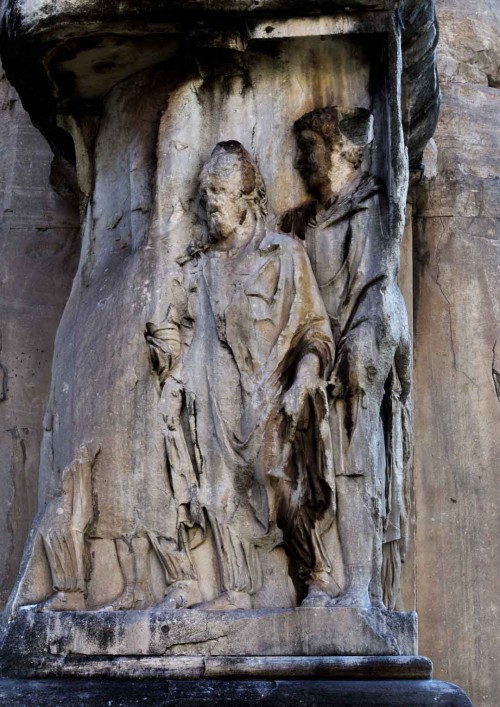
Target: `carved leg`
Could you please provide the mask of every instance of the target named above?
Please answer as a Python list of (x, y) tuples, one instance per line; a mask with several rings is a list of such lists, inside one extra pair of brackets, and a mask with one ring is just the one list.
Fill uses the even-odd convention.
[(196, 605), (196, 608), (203, 610), (221, 610), (226, 611), (252, 608), (252, 600), (251, 595), (260, 587), (262, 580), (260, 562), (256, 549), (249, 543), (242, 540), (225, 525), (217, 520), (214, 515), (208, 513), (213, 535), (220, 575), (221, 593), (213, 599)]
[(136, 577), (134, 596), (134, 601), (137, 608), (146, 608), (150, 606), (154, 603), (154, 598), (150, 588), (150, 568), (149, 559), (150, 543), (148, 538), (134, 538), (132, 541), (134, 553), (135, 565), (135, 579)]
[(187, 549), (187, 529), (181, 527), (180, 534), (180, 547), (174, 540), (150, 535), (151, 543), (164, 570), (167, 586), (164, 599), (155, 608), (170, 609), (188, 608), (203, 601), (199, 586), (197, 576)]
[(284, 534), (288, 552), (299, 576), (307, 584), (307, 595), (300, 605), (304, 607), (326, 606), (332, 598), (332, 582), (330, 562), (319, 531), (317, 513), (304, 502), (302, 496), (297, 493), (297, 483), (286, 479), (280, 479), (276, 486), (276, 493), (278, 500), (278, 523)]
[(249, 593), (240, 591), (228, 590), (212, 600), (198, 604), (194, 608), (208, 611), (212, 610), (227, 611), (242, 609), (252, 609), (252, 600)]
[(197, 580), (179, 580), (168, 586), (164, 599), (155, 606), (155, 608), (168, 609), (175, 609), (190, 608), (201, 603), (202, 597)]
[(307, 595), (300, 605), (303, 607), (312, 607), (329, 606), (332, 600), (331, 585), (331, 576), (325, 572), (322, 572), (316, 577), (308, 582), (308, 586)]
[(395, 610), (397, 605), (400, 592), (400, 584), (401, 564), (400, 543), (399, 539), (382, 544), (382, 570), (381, 591), (383, 594), (383, 604), (390, 610)]
[(345, 567), (346, 586), (341, 595), (331, 600), (329, 606), (344, 607), (368, 608), (372, 605), (368, 588), (371, 576), (371, 565), (356, 565), (350, 564)]
[(86, 604), (85, 530), (92, 517), (92, 498), (91, 475), (93, 463), (99, 451), (100, 446), (90, 443), (81, 446), (75, 459), (63, 472), (61, 494), (48, 505), (41, 530), (41, 535), (51, 574), (55, 594), (39, 606), (40, 611), (85, 611)]
[(122, 592), (111, 604), (109, 608), (116, 610), (141, 609), (149, 606), (154, 603), (148, 582), (148, 562), (149, 540), (145, 538), (134, 538), (128, 541), (119, 537), (115, 542), (120, 566), (124, 582), (124, 588)]
[(129, 609), (133, 608), (134, 598), (134, 592), (135, 572), (133, 552), (131, 541), (128, 542), (119, 538), (115, 540), (115, 546), (124, 583), (124, 587), (122, 592), (111, 604), (109, 608), (114, 610)]
[(382, 572), (383, 557), (382, 542), (382, 537), (383, 531), (381, 522), (377, 522), (377, 531), (374, 536), (372, 571), (370, 587), (371, 605), (377, 608), (385, 608), (383, 597)]
[(54, 611), (84, 611), (86, 608), (86, 602), (84, 593), (80, 591), (71, 592), (59, 591), (38, 606), (38, 610), (43, 612)]
[(303, 607), (318, 607), (330, 605), (334, 591), (335, 583), (330, 573), (331, 569), (330, 560), (327, 555), (326, 550), (323, 544), (317, 521), (313, 525), (310, 517), (309, 522), (306, 524), (305, 531), (308, 541), (308, 554), (306, 558), (309, 560), (309, 564), (303, 566), (302, 575), (306, 577), (307, 591), (307, 595), (300, 605)]
[(373, 509), (369, 492), (369, 480), (364, 476), (337, 476), (337, 507), (339, 534), (342, 548), (346, 584), (341, 595), (330, 602), (330, 606), (353, 607), (359, 607), (366, 608), (371, 606), (369, 587), (372, 578), (374, 534), (376, 533), (373, 516)]
[(51, 570), (52, 577), (55, 594), (39, 605), (39, 611), (78, 611), (85, 610), (86, 606), (85, 596), (86, 586), (83, 563), (84, 547), (84, 537), (82, 532), (69, 528), (65, 530), (55, 530), (42, 535), (44, 546)]

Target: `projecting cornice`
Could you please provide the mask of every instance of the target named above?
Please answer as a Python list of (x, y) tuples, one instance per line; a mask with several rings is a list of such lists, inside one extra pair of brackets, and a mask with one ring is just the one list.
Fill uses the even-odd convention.
[(408, 0), (402, 3), (391, 0), (226, 0), (126, 0), (122, 2), (97, 0), (4, 0), (1, 6), (1, 58), (9, 79), (16, 88), (35, 125), (41, 130), (55, 151), (71, 156), (67, 135), (58, 126), (58, 116), (65, 114), (99, 113), (101, 100), (116, 83), (150, 66), (166, 61), (190, 46), (199, 45), (243, 51), (249, 43), (300, 35), (367, 34), (383, 37), (396, 29), (401, 38), (403, 66), (403, 114), (411, 165), (418, 165), (424, 146), (434, 131), (439, 108), (439, 89), (437, 81), (435, 51), (437, 40), (437, 26), (433, 0)]

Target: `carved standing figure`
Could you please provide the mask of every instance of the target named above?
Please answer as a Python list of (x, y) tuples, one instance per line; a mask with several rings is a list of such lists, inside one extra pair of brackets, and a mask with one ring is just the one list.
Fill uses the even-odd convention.
[[(163, 561), (184, 559), (181, 565), (189, 567), (189, 550), (210, 535), (220, 576), (213, 599), (199, 604), (195, 572), (172, 574), (166, 597), (168, 605), (193, 606), (209, 609), (251, 608), (253, 596), (263, 583), (261, 556), (283, 542), (310, 596), (323, 589), (330, 568), (322, 542), (322, 528), (333, 522), (334, 484), (326, 386), (333, 364), (333, 343), (329, 321), (303, 244), (287, 236), (267, 231), (264, 225), (266, 210), (265, 186), (257, 166), (239, 142), (219, 142), (201, 173), (200, 192), (208, 223), (207, 243), (190, 247), (186, 256), (180, 259), (181, 266), (165, 320), (160, 325), (148, 324), (147, 338), (164, 397), (176, 394), (179, 405), (166, 440), (173, 488), (179, 507), (179, 538), (175, 547), (164, 545)], [(168, 428), (168, 410), (175, 407), (165, 399), (164, 409)]]
[(343, 559), (345, 585), (340, 595), (333, 599), (326, 594), (316, 601), (329, 605), (367, 607), (371, 605), (394, 608), (399, 591), (400, 559), (405, 545), (408, 492), (409, 440), (410, 426), (407, 400), (411, 381), (411, 346), (405, 305), (397, 283), (388, 224), (385, 187), (371, 172), (372, 116), (368, 110), (329, 107), (315, 110), (301, 117), (294, 125), (298, 148), (296, 165), (313, 200), (285, 214), (280, 227), (304, 239), (332, 327), (336, 348), (335, 362), (331, 379), (333, 400), (330, 413), (337, 491), (337, 524)]
[(39, 604), (38, 609), (44, 611), (72, 611), (85, 610), (86, 604), (89, 563), (85, 547), (86, 531), (93, 520), (92, 493), (92, 468), (100, 449), (98, 445), (90, 443), (81, 445), (74, 460), (62, 471), (60, 492), (48, 502), (41, 519), (39, 529), (50, 569), (54, 594), (49, 598)]

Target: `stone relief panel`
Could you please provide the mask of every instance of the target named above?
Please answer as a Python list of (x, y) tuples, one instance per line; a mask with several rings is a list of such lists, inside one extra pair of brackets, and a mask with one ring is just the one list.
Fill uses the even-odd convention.
[[(199, 604), (202, 609), (252, 608), (252, 599), (265, 581), (260, 556), (285, 543), (296, 573), (314, 594), (329, 566), (319, 528), (333, 510), (334, 488), (330, 438), (327, 420), (326, 380), (333, 361), (333, 343), (328, 319), (303, 246), (291, 238), (265, 230), (267, 196), (263, 179), (248, 153), (238, 141), (219, 142), (201, 173), (201, 194), (208, 221), (208, 239), (182, 258), (184, 302), (177, 307), (170, 306), (163, 326), (149, 325), (148, 341), (162, 388), (161, 407), (174, 496), (178, 506), (180, 548), (188, 554), (191, 533), (195, 543), (201, 543), (210, 528), (220, 585), (213, 600)], [(181, 575), (166, 589), (169, 607), (179, 593), (181, 606), (197, 604), (201, 595), (194, 576), (188, 588)], [(181, 418), (183, 411), (187, 419), (183, 426)]]
[[(403, 300), (396, 282), (397, 247), (390, 233), (386, 189), (386, 106), (371, 48), (349, 37), (276, 41), (264, 51), (199, 53), (183, 77), (172, 80), (168, 66), (143, 73), (116, 87), (107, 98), (92, 154), (93, 189), (87, 202), (80, 267), (59, 329), (42, 467), (48, 499), (37, 533), (27, 551), (15, 602), (50, 610), (170, 608), (233, 609), (306, 606), (395, 607), (406, 531), (411, 424), (408, 403), (411, 351)], [(52, 524), (57, 505), (61, 527)]]
[(296, 165), (313, 199), (283, 215), (281, 225), (284, 231), (292, 232), (304, 239), (332, 327), (336, 348), (331, 384), (330, 420), (335, 463), (338, 512), (337, 522), (345, 574), (345, 587), (336, 604), (344, 606), (372, 604), (394, 608), (399, 594), (399, 577), (407, 539), (410, 483), (411, 425), (408, 399), (411, 383), (411, 343), (405, 304), (398, 286), (390, 255), (391, 240), (388, 233), (386, 193), (383, 183), (372, 171), (373, 116), (366, 108), (342, 109), (332, 106), (309, 111), (294, 123), (297, 142)]
[(63, 472), (61, 493), (50, 502), (39, 526), (44, 548), (50, 568), (54, 593), (43, 605), (43, 609), (48, 611), (69, 610), (81, 610), (85, 609), (86, 588), (88, 573), (88, 551), (85, 540), (85, 535), (93, 517), (92, 492), (92, 473), (93, 463), (99, 451), (90, 445), (82, 445), (76, 458)]

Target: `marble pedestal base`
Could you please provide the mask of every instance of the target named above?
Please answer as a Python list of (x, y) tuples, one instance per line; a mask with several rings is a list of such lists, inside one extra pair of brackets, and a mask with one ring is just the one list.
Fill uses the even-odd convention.
[[(296, 656), (306, 657), (337, 656), (414, 656), (417, 652), (417, 618), (415, 613), (392, 612), (376, 609), (321, 608), (273, 609), (225, 612), (189, 610), (165, 610), (93, 612), (38, 612), (33, 608), (25, 607), (9, 620), (4, 630), (3, 655), (21, 670), (23, 665), (37, 663), (41, 672), (44, 662), (65, 661), (75, 663), (84, 659), (106, 662), (106, 658), (120, 659), (124, 666), (129, 659), (134, 665), (140, 660), (145, 667), (148, 659), (191, 658), (190, 666), (201, 665), (200, 658)], [(124, 667), (122, 674), (128, 674)]]
[(37, 707), (42, 704), (46, 707), (80, 707), (84, 705), (115, 707), (188, 707), (247, 707), (255, 705), (262, 707), (323, 707), (327, 705), (346, 706), (424, 707), (428, 706), (457, 707), (472, 707), (472, 703), (458, 686), (432, 680), (373, 680), (369, 681), (317, 680), (186, 680), (179, 681), (163, 680), (152, 681), (144, 680), (0, 680), (0, 704), (10, 707)]
[(40, 612), (28, 607), (21, 610), (4, 625), (0, 690), (0, 704), (30, 707), (41, 704), (46, 706), (91, 704), (121, 707), (139, 705), (211, 705), (268, 705), (272, 707), (335, 705), (446, 705), (450, 707), (469, 707), (471, 703), (459, 688), (432, 680), (432, 664), (427, 658), (417, 656), (417, 623), (415, 614), (370, 610), (319, 608), (221, 612), (151, 610), (120, 612)]
[(81, 678), (96, 679), (113, 678), (186, 680), (191, 679), (205, 680), (224, 679), (271, 679), (275, 680), (288, 679), (384, 679), (401, 680), (430, 679), (432, 675), (432, 662), (426, 658), (418, 656), (378, 657), (359, 656), (343, 657), (256, 656), (252, 657), (238, 656), (202, 657), (186, 656), (169, 657), (89, 656), (45, 656), (41, 657), (25, 657), (20, 663), (17, 658), (4, 660), (1, 672), (8, 677), (35, 678)]

